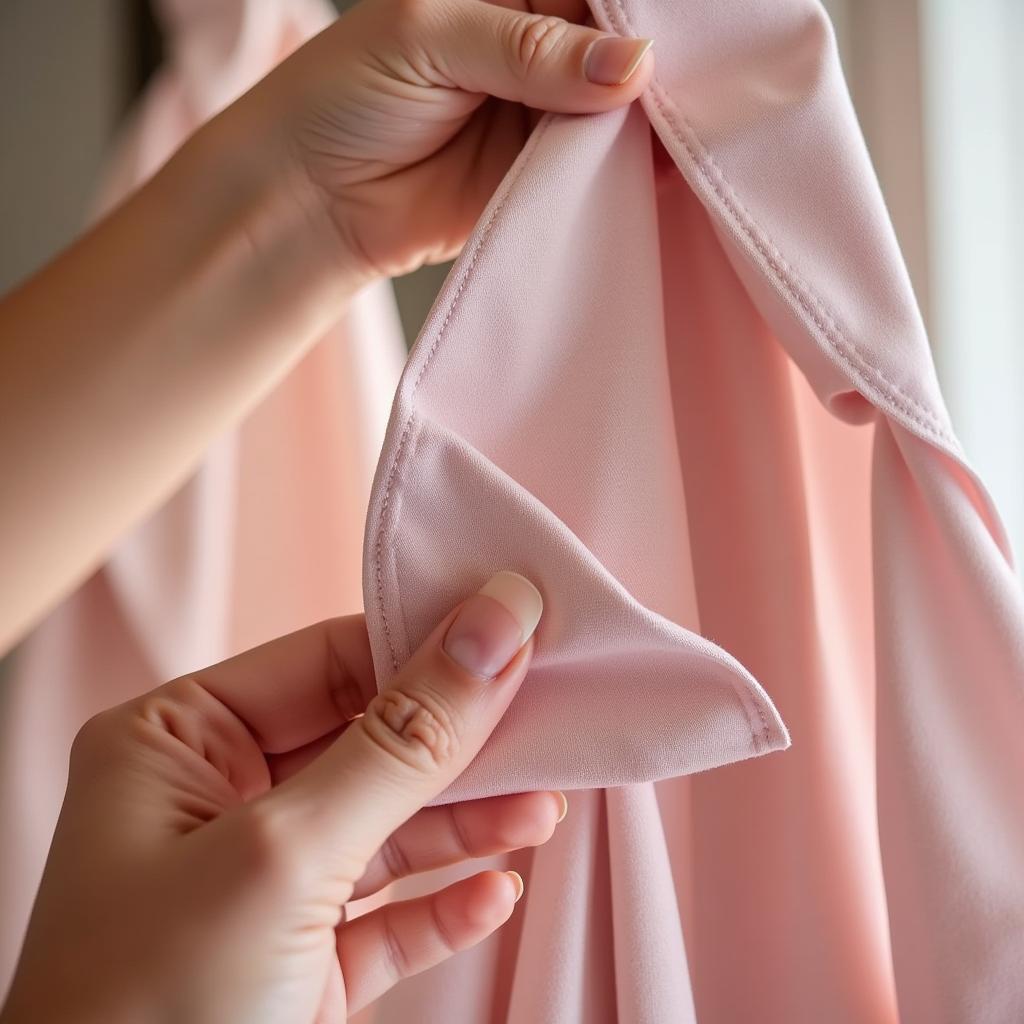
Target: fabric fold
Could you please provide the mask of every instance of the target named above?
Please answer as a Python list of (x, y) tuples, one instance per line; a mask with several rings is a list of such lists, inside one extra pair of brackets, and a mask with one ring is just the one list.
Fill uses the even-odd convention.
[[(813, 0), (664, 4), (648, 0), (592, 0), (600, 28), (655, 39), (655, 80), (630, 112), (543, 119), (478, 225), (425, 326), (397, 394), (370, 502), (364, 553), (364, 595), (376, 667), (383, 684), (447, 607), (505, 564), (535, 579), (546, 597), (534, 668), (505, 722), (448, 798), (552, 785), (574, 788), (587, 824), (562, 823), (579, 847), (555, 842), (518, 861), (530, 887), (608, 849), (611, 916), (598, 940), (613, 964), (620, 1020), (764, 1021), (997, 1022), (1024, 1015), (1024, 809), (1013, 793), (1023, 768), (1017, 735), (1024, 720), (1024, 606), (999, 515), (960, 449), (942, 400), (923, 327), (845, 87), (829, 21)], [(533, 959), (522, 933), (516, 953), (541, 973), (489, 1019), (583, 1021), (607, 981)], [(704, 658), (689, 658), (701, 634), (773, 725), (770, 742), (740, 750), (745, 718), (721, 706)], [(416, 980), (403, 998), (443, 1010), (456, 980), (482, 996), (508, 987), (508, 947), (491, 973)], [(566, 921), (536, 902), (524, 908), (530, 936), (563, 933)], [(604, 825), (593, 831), (593, 787), (629, 784), (604, 793)], [(794, 746), (777, 759), (754, 756), (784, 746), (787, 726)], [(675, 972), (663, 962), (666, 941), (674, 948)], [(655, 813), (643, 794), (657, 778)], [(385, 998), (375, 1019), (393, 1019)]]
[[(509, 175), (510, 186), (494, 198), (476, 240), (462, 257), (437, 304), (403, 378), (378, 472), (366, 536), (367, 604), (379, 684), (383, 685), (449, 606), (503, 564), (536, 581), (547, 607), (529, 680), (483, 752), (445, 795), (449, 800), (526, 789), (614, 786), (675, 776), (782, 748), (789, 743), (785, 727), (763, 689), (735, 659), (685, 626), (693, 604), (679, 585), (691, 576), (685, 544), (685, 506), (672, 431), (658, 281), (633, 279), (625, 262), (641, 252), (656, 265), (658, 243), (649, 131), (640, 108), (596, 119), (550, 118)], [(528, 279), (534, 244), (556, 252), (561, 235), (578, 244), (556, 255), (567, 278), (530, 287), (530, 309), (506, 317), (497, 298), (506, 280)], [(589, 210), (615, 201), (625, 190), (637, 207), (627, 231), (611, 237)], [(571, 208), (549, 162), (567, 151), (579, 162)], [(500, 381), (485, 408), (473, 408), (480, 379)], [(572, 277), (604, 276), (598, 303), (593, 285), (573, 290)], [(555, 229), (527, 240), (523, 227), (546, 221)], [(623, 529), (613, 513), (616, 505), (642, 521)], [(608, 332), (611, 315), (633, 343), (624, 345)], [(664, 545), (657, 571), (646, 561), (652, 545)], [(649, 609), (629, 589), (634, 579), (645, 586)], [(501, 529), (482, 529), (500, 509)], [(646, 412), (628, 427), (634, 402)], [(619, 247), (624, 261), (607, 258), (608, 246)], [(531, 335), (531, 348), (518, 345), (520, 331)], [(576, 720), (576, 734), (567, 737), (564, 721)], [(436, 570), (443, 549), (445, 573)]]

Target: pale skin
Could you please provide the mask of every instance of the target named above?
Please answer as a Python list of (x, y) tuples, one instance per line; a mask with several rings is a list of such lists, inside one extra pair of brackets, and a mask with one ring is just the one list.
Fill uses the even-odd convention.
[(453, 619), (466, 612), (481, 636), (501, 610), (490, 597), (475, 595), (445, 618), (384, 692), (377, 696), (364, 619), (354, 616), (321, 623), (179, 680), (96, 717), (83, 728), (73, 747), (68, 790), (8, 1003), (0, 1016), (2, 1023), (179, 1021), (200, 1024), (342, 1021), (398, 982), (482, 940), (510, 917), (523, 885), (518, 876), (495, 870), (479, 872), (421, 899), (395, 902), (345, 923), (341, 909), (351, 900), (374, 893), (397, 877), (546, 842), (568, 805), (560, 793), (537, 792), (424, 808), (471, 760), (518, 691), (534, 648), (529, 638), (491, 678), (465, 669), (449, 651)]
[[(578, 0), (550, 0), (538, 14), (518, 0), (501, 7), (477, 0), (365, 0), (192, 138), (149, 184), (0, 304), (0, 479), (18, 482), (0, 497), (0, 649), (5, 650), (98, 564), (116, 538), (180, 484), (210, 442), (265, 394), (340, 314), (349, 298), (366, 282), (453, 256), (523, 143), (538, 110), (592, 114), (636, 100), (650, 79), (653, 61), (644, 41), (618, 39), (581, 25), (586, 9)], [(163, 687), (90, 722), (75, 742), (68, 792), (3, 1024), (31, 1021), (340, 1022), (398, 981), (482, 940), (510, 917), (522, 883), (507, 873), (485, 870), (420, 901), (397, 903), (346, 924), (341, 908), (404, 874), (546, 842), (566, 807), (560, 793), (521, 794), (438, 808), (425, 806), (465, 768), (503, 714), (525, 676), (534, 643), (492, 596), (476, 594), (445, 619), (380, 697), (376, 692), (364, 621), (357, 616), (320, 624)], [(467, 651), (515, 635), (500, 672), (467, 670)], [(452, 647), (455, 618), (480, 634)]]

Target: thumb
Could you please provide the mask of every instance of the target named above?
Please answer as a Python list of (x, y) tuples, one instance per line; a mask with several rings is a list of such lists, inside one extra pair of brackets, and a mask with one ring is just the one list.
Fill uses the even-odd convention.
[(637, 98), (649, 82), (652, 66), (650, 39), (625, 38), (574, 24), (557, 17), (511, 10), (482, 0), (459, 0), (445, 5), (442, 16), (430, 18), (415, 44), (435, 68), (457, 87), (468, 92), (485, 93), (542, 110), (572, 113), (600, 112), (616, 108)]
[(542, 597), (532, 583), (514, 572), (500, 572), (441, 622), (389, 685), (369, 702), (365, 712), (316, 760), (265, 797), (267, 801), (285, 803), (296, 841), (361, 869), (392, 831), (443, 790), (469, 765), (505, 712), (526, 675), (533, 646), (531, 638), (541, 615)]

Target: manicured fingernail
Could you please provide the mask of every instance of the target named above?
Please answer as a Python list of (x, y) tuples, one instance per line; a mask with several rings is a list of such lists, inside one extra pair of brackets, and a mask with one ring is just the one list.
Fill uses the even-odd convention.
[(652, 44), (652, 39), (637, 39), (614, 36), (606, 36), (592, 42), (585, 53), (583, 69), (585, 77), (594, 84), (616, 86), (624, 84), (636, 71)]
[(559, 814), (556, 820), (556, 824), (564, 820), (569, 810), (569, 804), (566, 795), (560, 791), (556, 791), (554, 794), (560, 805), (560, 809)]
[(517, 573), (505, 571), (496, 574), (477, 593), (467, 600), (448, 629), (443, 645), (445, 652), (464, 669), (477, 676), (492, 678), (501, 672), (533, 634), (539, 621), (543, 606), (542, 597), (534, 585)]
[(515, 901), (517, 903), (523, 895), (525, 888), (524, 882), (520, 874), (512, 869), (504, 873), (510, 878), (514, 885), (516, 890)]

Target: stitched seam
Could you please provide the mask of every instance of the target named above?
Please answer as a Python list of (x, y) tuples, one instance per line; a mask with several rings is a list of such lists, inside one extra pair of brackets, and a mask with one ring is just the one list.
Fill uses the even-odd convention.
[[(755, 755), (760, 753), (769, 746), (771, 734), (770, 726), (764, 711), (762, 699), (748, 686), (741, 684), (736, 678), (736, 670), (730, 665), (725, 665), (729, 675), (729, 682), (740, 709), (746, 718), (750, 732), (751, 748)], [(756, 711), (760, 726), (759, 731), (751, 707)]]
[(385, 609), (383, 580), (383, 538), (388, 509), (391, 502), (392, 486), (396, 477), (400, 459), (415, 421), (414, 409), (410, 414), (403, 429), (393, 462), (390, 468), (381, 507), (378, 531), (375, 543), (375, 574), (377, 589), (378, 607), (394, 671), (399, 667), (392, 631)]
[(760, 701), (755, 701), (754, 705), (762, 726), (762, 733), (764, 745), (767, 746), (770, 739), (770, 730)]
[(375, 576), (377, 591), (378, 607), (394, 670), (398, 671), (399, 663), (391, 628), (386, 614), (382, 562), (387, 513), (398, 471), (416, 415), (414, 400), (415, 394), (429, 367), (486, 244), (495, 221), (512, 191), (514, 185), (534, 154), (541, 139), (552, 122), (550, 116), (531, 136), (523, 150), (518, 167), (506, 183), (505, 191), (482, 226), (472, 253), (469, 258), (445, 315), (409, 391), (410, 412), (402, 431), (388, 474), (381, 506), (380, 519), (375, 544)]
[[(655, 76), (651, 84), (651, 95), (673, 136), (686, 150), (695, 168), (716, 194), (731, 218), (766, 262), (774, 277), (817, 327), (829, 348), (854, 375), (865, 377), (893, 406), (934, 440), (956, 446), (933, 411), (886, 377), (876, 365), (868, 361), (841, 329), (835, 316), (787, 260), (746, 209), (731, 184), (694, 128)], [(637, 35), (622, 0), (612, 0), (622, 17), (617, 17), (609, 8), (607, 0), (601, 0), (606, 16), (619, 30), (630, 35)]]
[[(789, 294), (819, 329), (829, 347), (855, 376), (865, 376), (893, 406), (930, 434), (943, 438), (945, 434), (933, 412), (882, 374), (878, 367), (867, 361), (861, 352), (851, 344), (838, 325), (836, 318), (782, 255), (763, 230), (754, 227), (750, 217), (709, 152), (696, 153), (671, 115), (677, 111), (659, 83), (651, 92), (655, 102), (676, 139), (682, 143), (735, 222), (751, 242)], [(702, 156), (714, 170), (728, 194), (709, 175), (706, 169), (700, 166)], [(692, 127), (687, 122), (686, 127), (693, 133)]]

